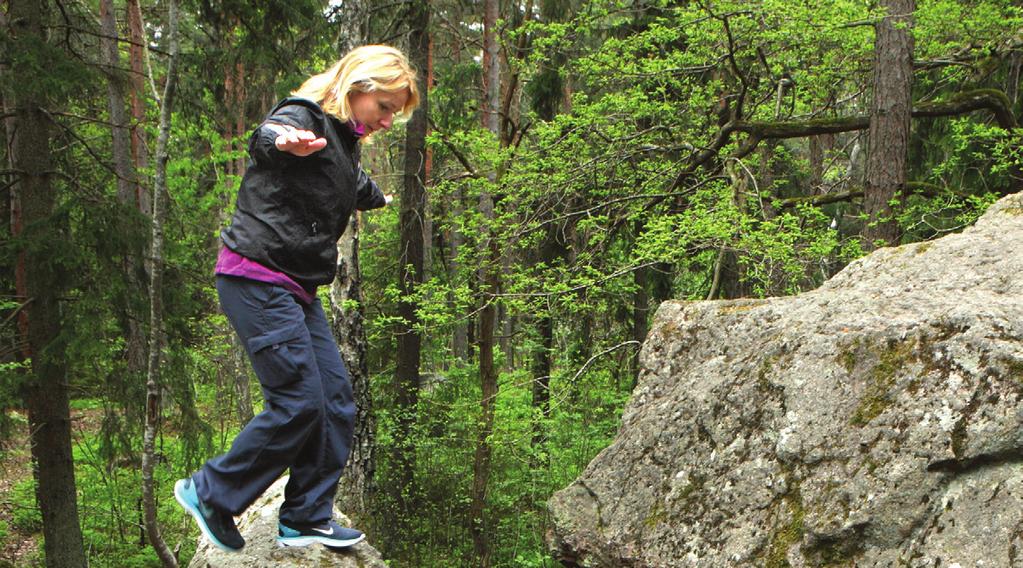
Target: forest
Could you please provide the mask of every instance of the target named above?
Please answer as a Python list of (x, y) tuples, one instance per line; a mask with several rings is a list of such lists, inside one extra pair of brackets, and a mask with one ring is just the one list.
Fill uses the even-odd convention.
[(354, 218), (341, 242), (338, 278), (319, 292), (350, 374), (358, 404), (355, 446), (338, 491), (338, 504), (391, 566), (556, 567), (545, 541), (548, 497), (574, 479), (617, 433), (622, 409), (637, 381), (639, 351), (659, 303), (667, 299), (708, 300), (792, 295), (815, 288), (854, 260), (877, 248), (933, 239), (966, 228), (997, 198), (1023, 190), (1022, 96), (1023, 8), (1014, 0), (4, 0), (0, 9), (0, 220), (0, 566), (128, 567), (188, 565), (201, 535), (173, 500), (173, 483), (225, 449), (264, 402), (244, 351), (218, 305), (212, 270), (248, 159), (248, 136), (277, 101), (358, 45), (383, 43), (400, 48), (418, 71), (421, 107), (362, 145), (362, 166), (395, 202)]

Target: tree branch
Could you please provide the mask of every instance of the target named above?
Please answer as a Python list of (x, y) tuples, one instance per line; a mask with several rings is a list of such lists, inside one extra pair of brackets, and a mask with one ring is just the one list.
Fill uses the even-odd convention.
[(477, 178), (481, 177), (480, 175), (468, 160), (462, 152), (458, 150), (450, 140), (439, 130), (431, 117), (427, 117), (432, 130), (440, 135), (442, 141), (445, 145), (473, 178)]
[(604, 283), (629, 273), (658, 264), (661, 261), (649, 261), (640, 264), (622, 268), (607, 276), (590, 283), (578, 285), (568, 289), (551, 292), (495, 293), (486, 293), (485, 296), (493, 298), (545, 298), (556, 297), (585, 290), (595, 285)]
[[(778, 202), (778, 209), (791, 208), (801, 204), (808, 204), (814, 206), (820, 206), (828, 204), (849, 201), (863, 197), (865, 191), (861, 188), (841, 192), (812, 196), (787, 198)], [(910, 193), (927, 197), (934, 197), (939, 195), (943, 192), (951, 193), (962, 198), (969, 197), (966, 193), (924, 182), (907, 182), (905, 188)]]
[[(734, 131), (743, 132), (761, 139), (785, 139), (869, 129), (869, 113), (844, 117), (798, 121), (762, 122), (737, 122), (725, 126), (720, 132), (728, 134)], [(916, 104), (912, 112), (913, 118), (956, 116), (979, 110), (990, 110), (1000, 127), (1010, 130), (1019, 126), (1005, 93), (994, 89), (979, 89), (960, 94), (946, 101), (937, 101)]]

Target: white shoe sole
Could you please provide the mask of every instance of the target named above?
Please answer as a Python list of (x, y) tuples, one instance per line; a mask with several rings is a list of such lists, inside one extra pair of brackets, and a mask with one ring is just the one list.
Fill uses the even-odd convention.
[(280, 546), (293, 547), (304, 547), (315, 543), (319, 543), (329, 548), (347, 548), (365, 540), (365, 535), (360, 535), (358, 538), (347, 540), (332, 539), (324, 537), (309, 535), (310, 536), (290, 537), (284, 538), (278, 536), (277, 541)]

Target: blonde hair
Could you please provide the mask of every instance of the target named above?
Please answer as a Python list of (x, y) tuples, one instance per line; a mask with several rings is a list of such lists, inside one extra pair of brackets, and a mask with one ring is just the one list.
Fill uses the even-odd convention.
[(308, 78), (292, 95), (314, 100), (327, 112), (347, 121), (352, 115), (348, 95), (352, 92), (367, 92), (382, 91), (393, 93), (407, 89), (410, 95), (400, 112), (404, 115), (410, 114), (419, 105), (419, 95), (416, 80), (416, 74), (401, 51), (387, 45), (366, 45), (354, 49), (326, 71)]

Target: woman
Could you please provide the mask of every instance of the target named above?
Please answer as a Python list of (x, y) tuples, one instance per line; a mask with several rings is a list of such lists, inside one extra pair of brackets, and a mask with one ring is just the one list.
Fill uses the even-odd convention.
[(310, 77), (292, 96), (280, 102), (251, 136), (248, 148), (251, 160), (241, 184), (231, 224), (221, 233), (223, 246), (215, 269), (220, 305), (245, 346), (263, 390), (265, 409), (240, 432), (227, 453), (212, 459), (189, 478), (177, 481), (174, 495), (211, 541), (224, 550), (240, 550), (245, 544), (232, 519), (257, 499), (288, 468), (291, 472), (279, 514), (279, 543), (299, 547), (319, 542), (332, 547), (349, 547), (365, 538), (360, 531), (340, 527), (332, 518), (334, 494), (352, 443), (355, 408), (349, 378), (316, 293), (316, 288), (334, 280), (337, 259), (336, 244), (354, 209), (366, 210), (381, 207), (389, 201), (359, 166), (359, 138), (391, 127), (395, 113), (409, 114), (419, 104), (416, 77), (403, 54), (394, 48), (379, 45), (356, 48), (325, 73)]

